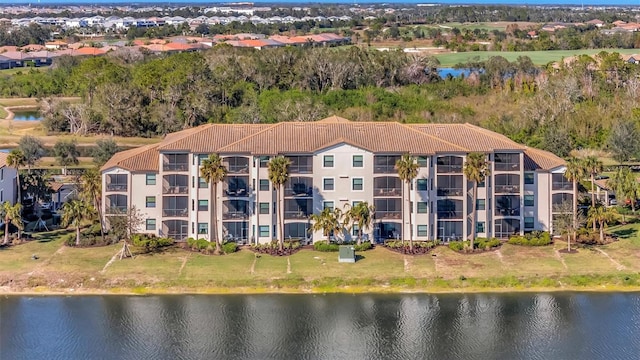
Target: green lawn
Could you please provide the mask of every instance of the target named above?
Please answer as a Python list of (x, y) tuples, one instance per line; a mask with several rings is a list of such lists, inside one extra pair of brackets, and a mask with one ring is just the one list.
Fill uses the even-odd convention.
[[(359, 254), (359, 260), (354, 264), (337, 263), (337, 254), (303, 250), (291, 256), (277, 257), (255, 254), (247, 249), (223, 256), (209, 256), (173, 247), (157, 253), (138, 255), (132, 259), (110, 261), (122, 246), (118, 245), (90, 248), (74, 248), (64, 246), (60, 238), (66, 231), (37, 234), (37, 240), (24, 244), (0, 249), (0, 286), (7, 286), (14, 291), (66, 291), (70, 288), (88, 292), (169, 292), (316, 291), (411, 291), (420, 290), (443, 291), (502, 289), (640, 289), (640, 224), (611, 227), (610, 231), (620, 236), (620, 241), (598, 248), (604, 251), (582, 248), (576, 254), (564, 254), (557, 251), (566, 247), (563, 242), (544, 247), (521, 247), (504, 243), (498, 250), (476, 254), (459, 254), (444, 246), (438, 247), (430, 254), (421, 256), (405, 256), (380, 247)], [(40, 259), (31, 260), (33, 253)]]
[(510, 61), (514, 61), (521, 56), (527, 56), (537, 65), (544, 65), (550, 62), (560, 61), (563, 58), (583, 54), (593, 55), (602, 51), (613, 52), (618, 52), (622, 54), (633, 54), (640, 53), (640, 49), (585, 49), (583, 50), (565, 50), (543, 51), (504, 52), (496, 51), (465, 52), (438, 54), (434, 56), (440, 61), (442, 66), (447, 67), (453, 66), (457, 64), (469, 61), (477, 57), (481, 60), (485, 60), (493, 56), (501, 56)]

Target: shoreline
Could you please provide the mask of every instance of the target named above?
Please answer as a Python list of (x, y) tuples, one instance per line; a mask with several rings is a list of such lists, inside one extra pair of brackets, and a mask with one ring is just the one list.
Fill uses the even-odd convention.
[(375, 287), (339, 287), (330, 289), (312, 288), (226, 288), (218, 287), (210, 288), (206, 287), (188, 288), (154, 288), (150, 287), (140, 288), (78, 288), (58, 289), (46, 287), (39, 287), (22, 289), (12, 289), (5, 287), (0, 287), (0, 296), (130, 296), (193, 295), (315, 295), (338, 294), (366, 295), (387, 294), (410, 294), (433, 295), (466, 294), (506, 294), (570, 292), (577, 293), (621, 293), (640, 292), (640, 286), (630, 286), (626, 287), (602, 285), (598, 286), (582, 287), (576, 286), (554, 287), (510, 288), (489, 288), (473, 287), (456, 289), (456, 288), (409, 288), (379, 286)]

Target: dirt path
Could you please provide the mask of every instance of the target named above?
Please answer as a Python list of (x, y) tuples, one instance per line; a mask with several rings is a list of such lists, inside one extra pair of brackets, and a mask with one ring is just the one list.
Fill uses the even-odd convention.
[(254, 254), (254, 261), (253, 261), (250, 269), (250, 273), (253, 274), (255, 273), (255, 266), (258, 259), (258, 255), (256, 254)]
[(499, 249), (495, 251), (495, 253), (498, 258), (503, 265), (507, 265), (505, 261), (504, 262), (504, 257), (502, 253), (501, 253)]
[(287, 259), (287, 274), (291, 274), (292, 273), (291, 268), (290, 258), (288, 256)]
[(102, 274), (104, 274), (105, 273), (107, 268), (113, 263), (120, 254), (121, 251), (119, 251), (114, 254), (112, 258), (108, 261), (100, 272)]
[[(51, 256), (38, 264), (31, 272), (27, 273), (30, 276), (37, 274), (41, 271), (42, 268), (50, 264), (52, 259), (57, 255), (58, 255), (62, 254), (65, 250), (66, 246), (62, 245), (61, 247), (54, 252)], [(36, 255), (38, 254), (33, 254)]]
[(555, 256), (562, 264), (565, 269), (569, 269), (568, 268), (564, 259), (561, 255), (558, 249), (555, 249)]
[(184, 268), (185, 267), (189, 257), (190, 257), (191, 254), (190, 253), (183, 257), (183, 260), (181, 266), (179, 270), (178, 276), (180, 276)]
[(410, 265), (409, 261), (406, 257), (402, 260), (404, 260), (404, 272), (409, 272), (410, 270)]
[(599, 248), (595, 248), (595, 250), (599, 251), (601, 253), (611, 261), (619, 272), (626, 269), (626, 267), (615, 260), (611, 257), (604, 251)]

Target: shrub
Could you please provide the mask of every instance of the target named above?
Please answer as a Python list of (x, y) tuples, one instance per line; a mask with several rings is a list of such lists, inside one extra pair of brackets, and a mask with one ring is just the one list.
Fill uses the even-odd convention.
[(373, 246), (372, 246), (371, 242), (367, 241), (365, 242), (363, 242), (359, 245), (354, 245), (355, 252), (356, 251), (364, 251), (372, 249)]
[(314, 250), (320, 251), (323, 252), (335, 252), (339, 251), (339, 246), (338, 244), (330, 243), (326, 241), (320, 241), (315, 243), (314, 244)]
[(489, 249), (493, 248), (498, 247), (500, 246), (500, 242), (498, 239), (494, 238), (489, 239), (483, 238), (476, 238), (474, 242), (474, 247), (480, 249)]
[(144, 248), (148, 251), (155, 250), (164, 247), (169, 246), (173, 244), (173, 239), (167, 238), (159, 238), (153, 235), (141, 234), (134, 234), (131, 238), (133, 246)]
[(551, 235), (547, 232), (533, 232), (523, 236), (517, 235), (511, 237), (508, 241), (508, 243), (513, 245), (530, 246), (543, 246), (551, 244)]
[(449, 246), (450, 249), (454, 251), (463, 251), (465, 248), (465, 242), (459, 241), (451, 241), (448, 246)]
[(234, 242), (227, 242), (223, 244), (222, 247), (223, 252), (227, 254), (232, 253), (237, 251), (237, 244)]

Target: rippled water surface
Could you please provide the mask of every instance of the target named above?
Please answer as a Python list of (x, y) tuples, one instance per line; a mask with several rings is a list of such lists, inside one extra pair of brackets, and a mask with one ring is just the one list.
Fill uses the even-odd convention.
[(133, 297), (117, 296), (55, 297), (0, 297), (0, 359), (351, 359), (640, 359), (640, 294), (554, 294), (394, 295), (281, 295), (169, 296)]

